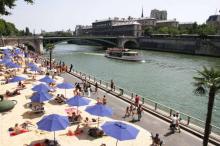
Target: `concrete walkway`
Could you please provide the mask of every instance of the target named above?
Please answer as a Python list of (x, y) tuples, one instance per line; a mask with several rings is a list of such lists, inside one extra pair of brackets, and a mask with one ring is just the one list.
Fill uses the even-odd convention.
[[(164, 142), (164, 146), (202, 146), (202, 139), (199, 138), (181, 129), (181, 133), (176, 132), (175, 134), (170, 134), (169, 127), (170, 123), (168, 123), (148, 113), (144, 112), (142, 118), (140, 122), (133, 123), (142, 127), (151, 133), (156, 134), (154, 133), (159, 133), (161, 138)], [(99, 88), (98, 93), (94, 94), (92, 92), (91, 97), (91, 98), (102, 97), (104, 96), (102, 95), (106, 95), (107, 99), (107, 105), (110, 106), (113, 110), (113, 118), (119, 120), (123, 120), (130, 121), (131, 119), (132, 118), (128, 118), (124, 119), (123, 117), (125, 113), (126, 108), (129, 104), (114, 96), (105, 92)], [(75, 83), (76, 82), (80, 82), (81, 84), (81, 80), (69, 74), (66, 73), (62, 75), (66, 81)], [(210, 146), (212, 146), (211, 143)]]

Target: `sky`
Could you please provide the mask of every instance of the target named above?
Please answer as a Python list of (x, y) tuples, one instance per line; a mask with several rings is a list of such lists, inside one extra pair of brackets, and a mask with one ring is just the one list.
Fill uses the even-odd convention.
[(74, 30), (76, 25), (89, 25), (96, 20), (115, 17), (126, 18), (129, 16), (135, 17), (136, 18), (141, 16), (142, 6), (144, 11), (144, 16), (149, 17), (151, 9), (167, 10), (168, 15), (168, 19), (172, 19), (176, 18), (180, 22), (196, 22), (200, 24), (205, 22), (209, 16), (215, 14), (219, 11), (220, 7), (220, 0), (35, 0), (35, 3), (33, 5), (27, 4), (21, 0), (17, 0), (16, 5), (18, 5), (11, 10), (12, 15), (2, 17), (6, 20), (15, 24), (18, 29), (25, 29), (25, 27), (29, 27), (30, 31), (38, 33), (42, 30), (49, 31), (67, 30), (69, 29)]

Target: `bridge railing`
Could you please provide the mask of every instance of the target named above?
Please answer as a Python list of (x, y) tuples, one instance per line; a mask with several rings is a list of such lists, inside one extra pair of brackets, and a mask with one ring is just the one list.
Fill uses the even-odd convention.
[[(112, 92), (118, 96), (121, 96), (134, 103), (135, 95), (137, 95), (141, 97), (141, 101), (143, 105), (143, 107), (153, 111), (157, 113), (158, 114), (162, 115), (167, 118), (171, 119), (173, 113), (174, 114), (177, 112), (179, 112), (181, 119), (180, 123), (183, 125), (188, 127), (200, 133), (204, 133), (205, 123), (205, 122), (199, 119), (189, 115), (167, 106), (150, 99), (150, 98), (141, 95), (134, 92), (133, 92), (126, 90), (119, 86), (115, 86), (113, 90), (111, 91), (110, 82), (103, 80), (101, 80), (94, 76), (80, 71), (74, 70), (72, 73), (77, 76), (84, 80), (88, 81), (93, 84), (97, 83), (99, 87), (101, 87)], [(220, 141), (220, 128), (214, 125), (211, 125), (211, 132), (210, 137), (219, 141)]]

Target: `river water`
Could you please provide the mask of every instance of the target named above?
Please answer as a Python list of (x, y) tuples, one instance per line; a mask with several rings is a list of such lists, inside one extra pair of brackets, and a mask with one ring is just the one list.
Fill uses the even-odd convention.
[[(197, 76), (197, 70), (201, 70), (204, 65), (208, 67), (212, 66), (220, 69), (220, 58), (209, 57), (188, 55), (171, 53), (140, 50), (137, 50), (145, 57), (146, 61), (141, 63), (115, 60), (104, 57), (104, 50), (98, 47), (84, 46), (63, 43), (56, 45), (53, 56), (57, 61), (61, 60), (68, 64), (72, 63), (75, 69), (95, 76), (100, 79), (108, 81), (113, 80), (119, 86), (144, 96), (165, 105), (202, 120), (205, 120), (207, 109), (207, 103), (208, 99), (207, 96), (197, 96), (193, 94), (193, 76)], [(220, 128), (220, 94), (216, 96), (212, 123)]]

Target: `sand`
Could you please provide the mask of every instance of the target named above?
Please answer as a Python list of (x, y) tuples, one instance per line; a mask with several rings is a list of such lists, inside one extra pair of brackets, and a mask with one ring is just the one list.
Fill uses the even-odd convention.
[[(58, 105), (51, 101), (45, 103), (44, 107), (46, 112), (42, 115), (43, 114), (31, 114), (31, 109), (25, 107), (26, 104), (30, 102), (30, 99), (29, 99), (33, 92), (31, 89), (34, 86), (42, 82), (36, 81), (31, 84), (26, 84), (26, 89), (22, 90), (20, 95), (13, 97), (8, 98), (8, 100), (17, 100), (17, 105), (10, 111), (5, 113), (1, 113), (0, 118), (0, 146), (22, 146), (25, 144), (29, 144), (46, 138), (53, 139), (53, 132), (41, 131), (37, 129), (36, 123), (41, 120), (43, 116), (53, 114), (53, 113), (63, 115), (67, 115), (64, 109), (71, 108), (66, 104)], [(112, 146), (116, 145), (116, 139), (109, 136), (105, 136), (101, 138), (95, 139), (87, 135), (86, 129), (85, 128), (84, 133), (78, 136), (67, 136), (65, 135), (69, 129), (74, 130), (77, 125), (73, 125), (64, 130), (58, 131), (56, 133), (56, 140), (63, 146), (100, 146), (103, 142), (108, 146)], [(150, 133), (144, 129), (136, 125), (132, 124), (132, 125), (140, 130), (140, 131), (135, 140), (119, 141), (117, 146), (150, 146), (152, 142)], [(25, 133), (14, 136), (9, 136), (8, 128), (14, 127), (15, 123), (21, 124), (26, 121), (31, 121), (35, 126), (30, 127), (30, 132)], [(11, 83), (4, 85), (0, 85), (0, 94), (4, 94), (6, 90), (12, 91), (17, 87), (17, 83)], [(84, 111), (86, 106), (82, 107), (79, 107), (83, 117), (89, 117), (98, 118), (95, 116), (93, 116)], [(103, 117), (102, 116), (100, 126), (106, 121), (113, 121), (114, 119)], [(65, 94), (65, 89), (58, 89), (53, 95), (60, 94)], [(68, 89), (70, 90), (66, 90), (67, 97), (69, 98), (73, 96), (73, 90)], [(57, 78), (56, 83), (61, 83), (64, 79), (60, 77), (55, 77)], [(37, 80), (41, 79), (44, 75), (37, 75)], [(91, 98), (92, 102), (89, 104), (92, 105), (97, 102)], [(16, 75), (22, 75), (19, 71)], [(126, 124), (131, 124), (130, 122)]]

